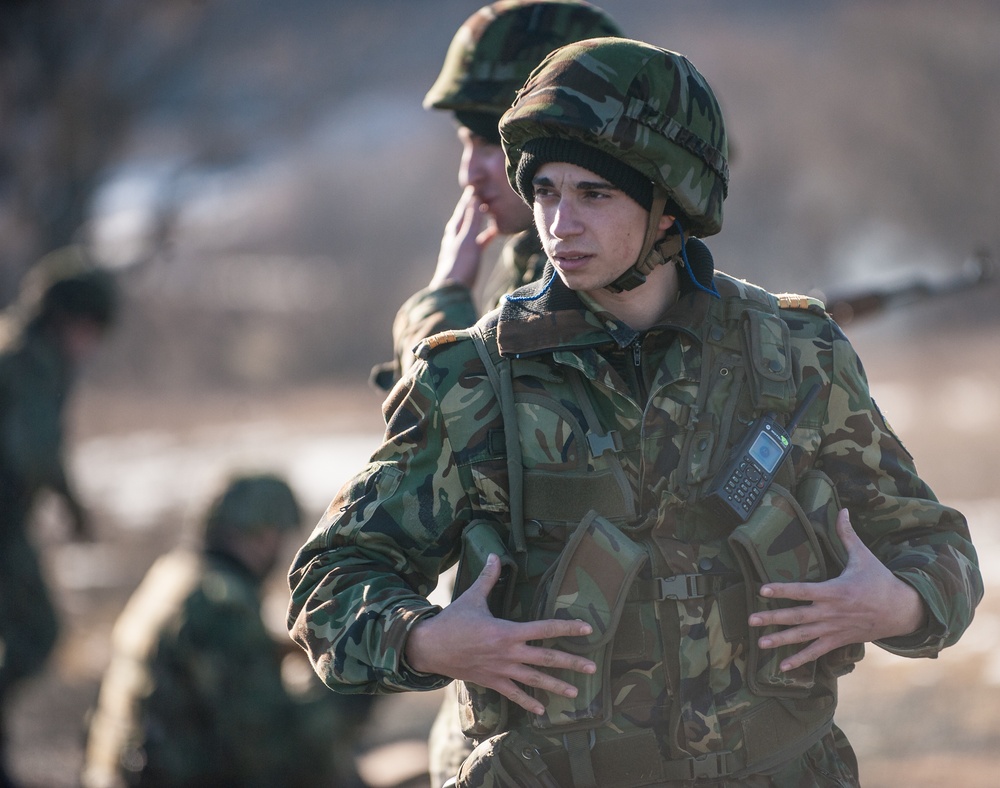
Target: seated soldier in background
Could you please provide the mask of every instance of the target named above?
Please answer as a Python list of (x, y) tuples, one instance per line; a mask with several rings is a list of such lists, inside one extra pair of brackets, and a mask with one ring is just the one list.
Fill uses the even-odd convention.
[(82, 784), (87, 788), (119, 786), (259, 786), (268, 788), (361, 785), (351, 763), (334, 763), (336, 716), (334, 693), (324, 692), (318, 700), (305, 701), (290, 694), (282, 682), (281, 661), (287, 647), (271, 637), (261, 617), (261, 585), (281, 555), (286, 538), (301, 522), (300, 508), (288, 484), (271, 474), (236, 477), (211, 506), (205, 521), (203, 543), (199, 549), (180, 548), (160, 558), (149, 571), (117, 620), (112, 637), (112, 656), (89, 727)]
[(31, 515), (40, 491), (47, 488), (62, 498), (71, 521), (73, 535), (79, 539), (90, 535), (86, 514), (74, 491), (63, 458), (63, 414), (77, 371), (96, 350), (115, 316), (118, 297), (114, 280), (108, 272), (90, 267), (76, 247), (69, 247), (45, 257), (26, 277), (18, 301), (0, 317), (0, 786), (13, 785), (3, 758), (3, 718), (15, 689), (45, 666), (58, 636), (57, 614), (44, 579), (38, 555), (27, 533)]

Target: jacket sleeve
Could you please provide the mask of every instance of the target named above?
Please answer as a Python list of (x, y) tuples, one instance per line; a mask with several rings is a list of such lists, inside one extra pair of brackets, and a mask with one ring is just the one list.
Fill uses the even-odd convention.
[(928, 614), (925, 628), (912, 635), (878, 642), (884, 648), (901, 656), (930, 657), (957, 641), (972, 620), (974, 610), (983, 595), (983, 584), (966, 519), (960, 512), (939, 502), (928, 485), (919, 477), (912, 458), (888, 424), (872, 398), (862, 363), (847, 340), (831, 321), (832, 377), (824, 436), (818, 460), (819, 467), (831, 477), (860, 537), (889, 569), (919, 592)]
[(382, 365), (381, 376), (372, 375), (378, 385), (387, 391), (413, 367), (416, 361), (413, 350), (420, 341), (443, 331), (465, 329), (477, 322), (478, 316), (472, 293), (469, 288), (457, 283), (451, 283), (435, 288), (425, 288), (412, 295), (399, 309), (393, 323), (393, 338), (394, 360), (388, 365)]
[(418, 674), (408, 668), (403, 655), (408, 631), (415, 623), (440, 611), (425, 598), (433, 590), (440, 572), (456, 561), (462, 527), (469, 521), (468, 472), (455, 461), (440, 406), (430, 382), (441, 373), (420, 361), (412, 374), (395, 387), (384, 405), (387, 427), (383, 442), (366, 466), (343, 486), (294, 561), (289, 574), (290, 595), (289, 626), (291, 636), (306, 650), (319, 676), (330, 686), (347, 693), (434, 689), (449, 683), (446, 677)]

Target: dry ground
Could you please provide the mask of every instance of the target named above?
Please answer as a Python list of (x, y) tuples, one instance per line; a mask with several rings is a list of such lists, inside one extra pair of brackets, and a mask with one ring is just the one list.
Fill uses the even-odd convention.
[[(179, 401), (145, 395), (141, 398), (84, 386), (73, 412), (77, 444), (73, 459), (98, 519), (99, 541), (87, 546), (66, 544), (56, 508), (44, 508), (37, 530), (63, 612), (65, 635), (45, 675), (27, 688), (17, 703), (13, 723), (13, 766), (27, 787), (68, 788), (76, 784), (85, 714), (96, 694), (99, 678), (106, 661), (109, 629), (124, 600), (155, 556), (178, 540), (179, 525), (194, 518), (220, 476), (234, 463), (267, 462), (286, 470), (311, 513), (320, 511), (344, 474), (371, 446), (379, 431), (378, 397), (369, 389), (320, 388), (258, 396), (206, 395)], [(867, 788), (906, 786), (995, 786), (1000, 772), (1000, 605), (994, 593), (1000, 586), (1000, 535), (997, 448), (1000, 431), (1000, 334), (891, 343), (866, 327), (852, 335), (869, 368), (874, 392), (940, 497), (965, 509), (982, 555), (988, 594), (963, 642), (934, 661), (907, 661), (870, 648), (868, 658), (844, 683), (839, 721), (859, 751)], [(412, 694), (382, 700), (363, 729), (363, 768), (374, 784), (417, 785), (425, 756), (423, 742), (438, 696)], [(280, 620), (281, 582), (275, 584), (270, 613)]]

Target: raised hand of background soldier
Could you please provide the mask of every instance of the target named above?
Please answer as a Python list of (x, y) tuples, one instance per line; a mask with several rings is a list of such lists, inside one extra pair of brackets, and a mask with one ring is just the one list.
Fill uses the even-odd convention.
[(529, 645), (531, 641), (591, 634), (591, 625), (578, 620), (551, 619), (528, 622), (516, 622), (495, 618), (489, 611), (487, 597), (500, 576), (500, 561), (492, 554), (476, 582), (437, 615), (421, 620), (410, 632), (406, 648), (406, 658), (411, 668), (420, 672), (443, 675), (493, 689), (531, 713), (544, 713), (543, 705), (522, 688), (533, 687), (567, 697), (576, 697), (576, 687), (550, 675), (539, 668), (564, 669), (593, 674), (597, 666), (590, 660), (558, 650)]
[(923, 626), (926, 614), (921, 598), (912, 587), (894, 575), (872, 552), (858, 536), (851, 525), (847, 509), (841, 509), (837, 521), (837, 532), (847, 550), (848, 564), (837, 578), (817, 583), (771, 583), (763, 585), (760, 592), (764, 597), (788, 599), (811, 603), (783, 609), (755, 613), (748, 618), (751, 627), (779, 625), (787, 629), (761, 637), (758, 642), (761, 648), (774, 648), (789, 644), (806, 643), (806, 647), (780, 664), (781, 670), (790, 671), (842, 646), (911, 634)]
[(461, 284), (470, 289), (474, 287), (480, 270), (484, 249), (499, 235), (496, 225), (482, 209), (483, 203), (475, 194), (475, 188), (470, 185), (465, 188), (447, 225), (443, 234), (436, 268), (430, 284), (433, 289), (451, 283)]

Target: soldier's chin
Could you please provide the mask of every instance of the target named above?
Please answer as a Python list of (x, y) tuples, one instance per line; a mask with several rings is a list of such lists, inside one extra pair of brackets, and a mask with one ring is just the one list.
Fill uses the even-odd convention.
[(532, 214), (523, 203), (515, 206), (501, 205), (490, 205), (489, 220), (495, 227), (498, 233), (504, 235), (511, 235), (525, 231), (533, 227), (534, 223)]

